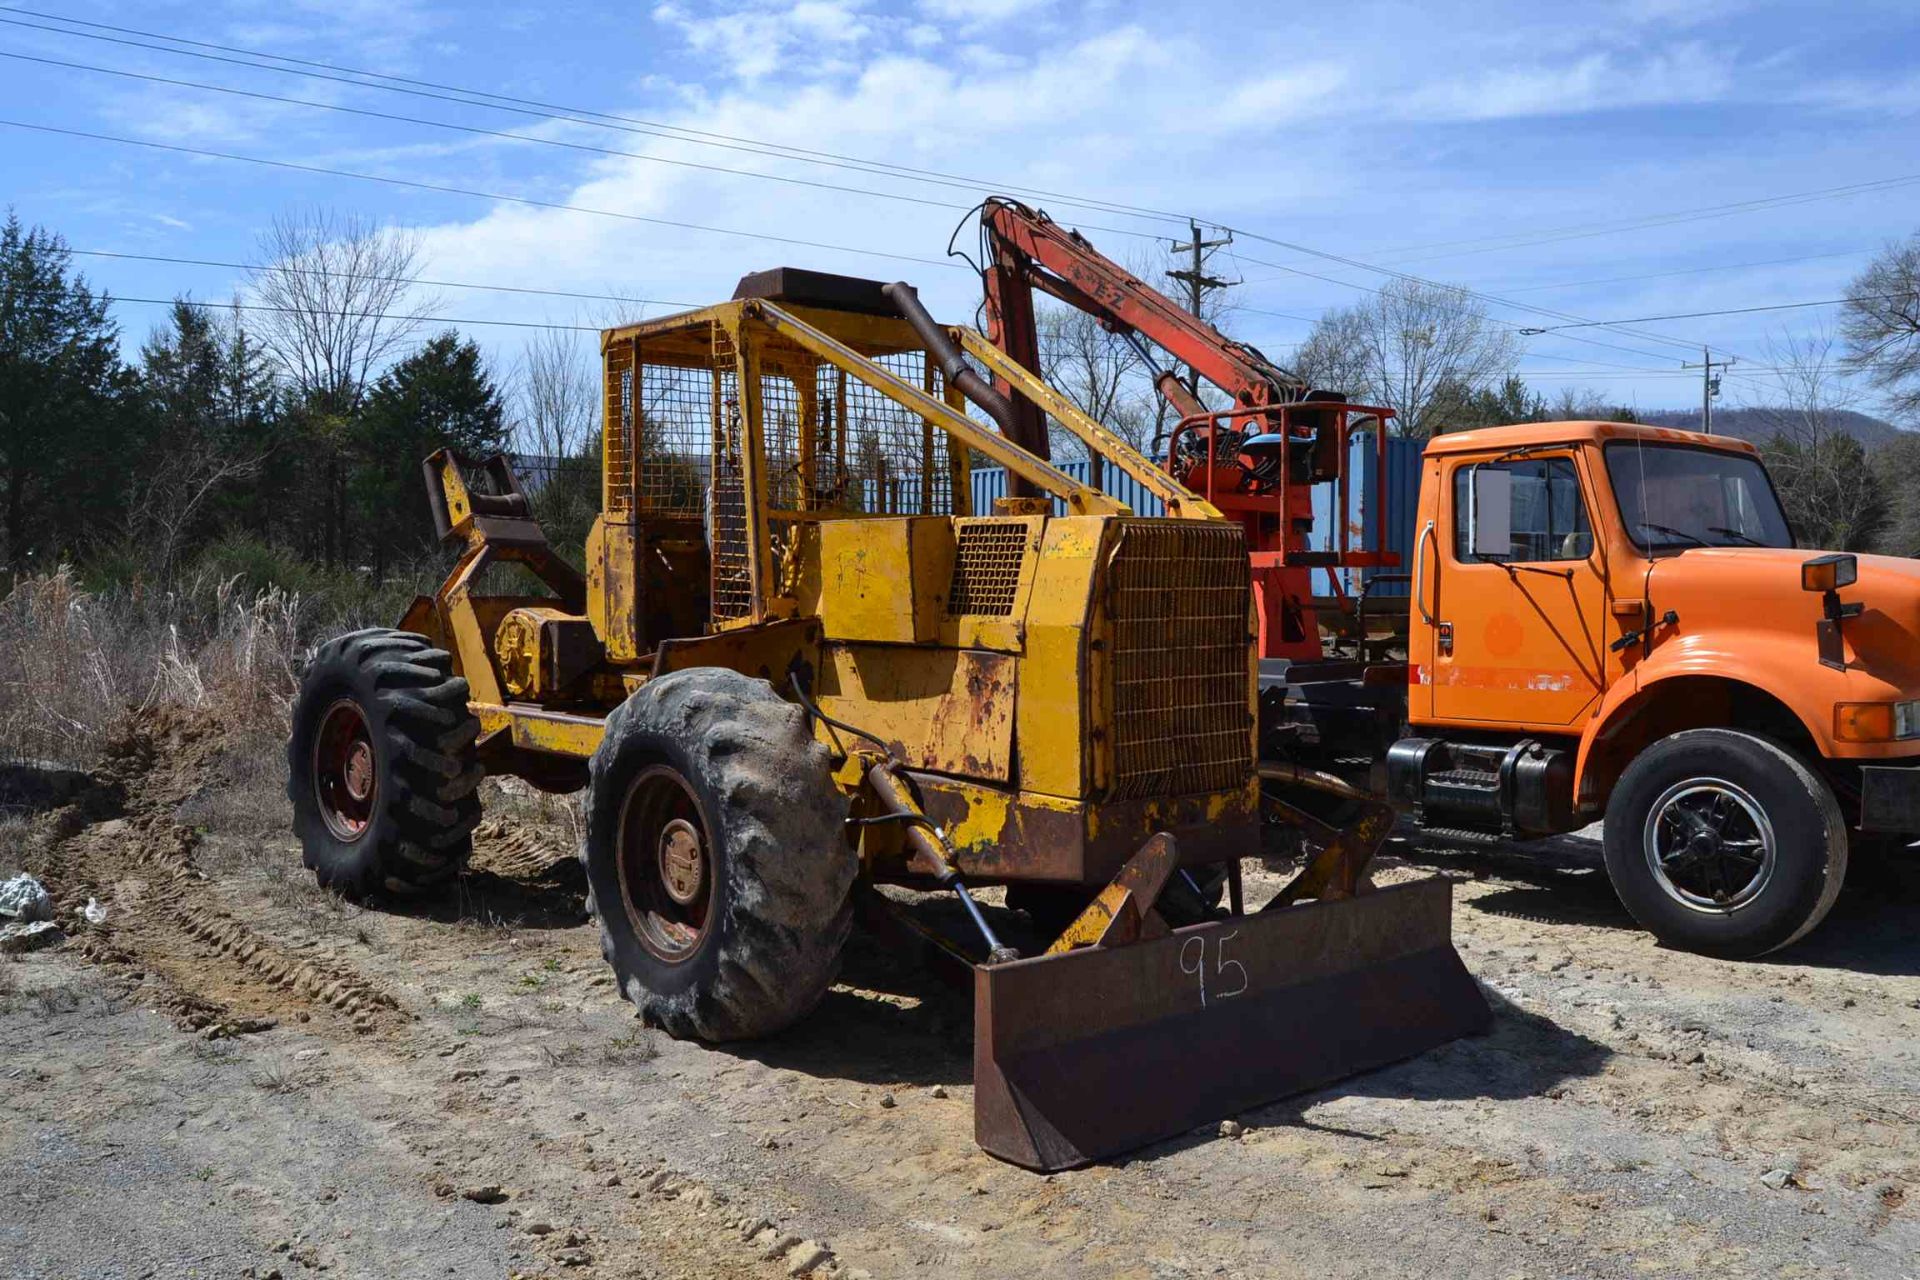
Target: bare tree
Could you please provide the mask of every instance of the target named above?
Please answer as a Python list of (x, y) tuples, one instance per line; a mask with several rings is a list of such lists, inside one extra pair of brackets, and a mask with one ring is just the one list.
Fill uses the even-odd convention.
[(1767, 342), (1766, 351), (1771, 374), (1757, 403), (1752, 405), (1761, 428), (1770, 438), (1764, 449), (1783, 502), (1804, 545), (1818, 549), (1861, 550), (1871, 545), (1886, 522), (1889, 507), (1879, 474), (1869, 465), (1863, 445), (1843, 427), (1839, 416), (1857, 398), (1834, 355), (1836, 340), (1830, 331), (1820, 330), (1803, 337), (1784, 334)]
[(525, 346), (514, 378), (518, 411), (515, 429), (516, 443), (523, 452), (550, 458), (571, 458), (583, 453), (596, 429), (600, 409), (598, 381), (586, 347), (591, 336), (555, 330), (538, 330)]
[(1315, 383), (1395, 409), (1401, 433), (1423, 437), (1434, 433), (1436, 394), (1449, 387), (1478, 387), (1513, 371), (1519, 346), (1512, 333), (1494, 323), (1479, 304), (1460, 289), (1405, 279), (1395, 280), (1363, 303), (1323, 315), (1296, 357), (1296, 368)]
[(409, 306), (422, 262), (417, 240), (411, 233), (351, 215), (315, 209), (277, 217), (259, 243), (263, 265), (253, 272), (251, 284), (257, 305), (267, 308), (257, 326), (259, 338), (278, 363), (291, 387), (304, 399), (331, 414), (352, 412), (379, 369), (404, 347), (425, 319), (426, 306)]
[(1766, 364), (1770, 371), (1757, 394), (1747, 397), (1765, 433), (1810, 448), (1841, 429), (1837, 416), (1857, 402), (1858, 394), (1845, 379), (1834, 352), (1836, 340), (1832, 332), (1822, 327), (1800, 337), (1783, 331), (1765, 341)]
[(196, 439), (183, 448), (167, 451), (155, 465), (137, 471), (130, 487), (124, 519), (131, 545), (141, 549), (163, 585), (171, 587), (179, 562), (183, 541), (207, 503), (224, 484), (257, 477), (263, 457), (238, 458), (223, 455), (211, 440)]
[(1875, 545), (1881, 553), (1909, 557), (1920, 557), (1920, 433), (1903, 432), (1874, 451), (1871, 461), (1888, 501), (1888, 518)]
[(1564, 421), (1587, 420), (1626, 422), (1639, 422), (1638, 417), (1632, 407), (1608, 399), (1601, 393), (1591, 388), (1564, 387), (1559, 389), (1547, 403), (1546, 411), (1550, 420)]
[(1920, 418), (1920, 233), (1903, 243), (1889, 245), (1849, 284), (1849, 298), (1840, 316), (1849, 367), (1865, 373), (1871, 385), (1885, 396), (1887, 409), (1898, 418)]
[[(1036, 315), (1042, 378), (1072, 399), (1077, 407), (1139, 449), (1145, 449), (1153, 427), (1155, 392), (1147, 375), (1146, 363), (1132, 344), (1110, 331), (1089, 314), (1068, 307), (1044, 307)], [(1056, 429), (1052, 443), (1055, 456), (1073, 456), (1085, 452), (1078, 439)]]
[(263, 265), (252, 273), (251, 288), (262, 318), (257, 333), (293, 394), (319, 456), (314, 488), (319, 491), (321, 554), (329, 564), (344, 560), (347, 541), (348, 475), (347, 442), (350, 420), (380, 369), (408, 344), (432, 305), (414, 297), (422, 255), (412, 234), (350, 215), (315, 209), (277, 218), (259, 242)]
[(1292, 367), (1294, 373), (1314, 388), (1336, 392), (1362, 401), (1372, 393), (1371, 358), (1369, 354), (1368, 325), (1359, 307), (1331, 311), (1323, 315), (1294, 353)]
[(581, 547), (600, 507), (599, 416), (601, 410), (599, 373), (588, 357), (591, 335), (553, 329), (537, 331), (524, 349), (513, 380), (517, 412), (513, 435), (518, 449), (527, 456), (519, 468), (537, 512), (555, 545), (570, 554)]

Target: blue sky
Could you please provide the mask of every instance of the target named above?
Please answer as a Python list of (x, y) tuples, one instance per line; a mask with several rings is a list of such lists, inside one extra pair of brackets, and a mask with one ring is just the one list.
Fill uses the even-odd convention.
[[(700, 304), (727, 296), (741, 273), (783, 263), (915, 282), (940, 314), (964, 319), (976, 303), (973, 277), (941, 262), (951, 229), (982, 193), (1016, 187), (1119, 257), (1134, 260), (1184, 224), (1134, 213), (1071, 207), (1066, 198), (1186, 214), (1242, 230), (1212, 266), (1235, 279), (1233, 330), (1282, 358), (1323, 308), (1350, 303), (1386, 277), (1270, 242), (1274, 239), (1589, 319), (1610, 319), (1837, 298), (1874, 248), (1920, 230), (1920, 9), (1898, 0), (1821, 4), (1646, 0), (1568, 5), (1474, 3), (1228, 6), (987, 0), (497, 5), (416, 0), (157, 0), (134, 6), (40, 0), (40, 12), (617, 114), (631, 120), (975, 178), (947, 186), (637, 131), (588, 127), (38, 30), (61, 23), (0, 10), (0, 51), (525, 135), (489, 137), (8, 58), (0, 59), (0, 119), (544, 202), (545, 208), (0, 126), (0, 200), (83, 249), (245, 262), (276, 212), (318, 204), (418, 228), (434, 278)], [(1766, 398), (1770, 342), (1818, 331), (1832, 308), (1646, 323), (1635, 336), (1589, 329), (1528, 339), (1521, 366), (1543, 391), (1578, 383), (1644, 408), (1697, 404), (1698, 383), (1677, 374), (1688, 352), (1647, 333), (1737, 355), (1727, 404)], [(234, 270), (82, 257), (90, 279), (124, 297), (226, 299), (243, 280)], [(442, 290), (447, 317), (597, 325), (667, 307)], [(806, 247), (604, 216), (608, 212), (844, 246)], [(126, 304), (119, 318), (136, 342), (158, 318), (158, 308)], [(504, 363), (519, 350), (514, 329), (473, 330)], [(1491, 313), (1515, 325), (1561, 324), (1500, 304)], [(864, 195), (780, 182), (752, 173), (863, 189)], [(1871, 182), (1881, 187), (1837, 196), (1784, 197)]]

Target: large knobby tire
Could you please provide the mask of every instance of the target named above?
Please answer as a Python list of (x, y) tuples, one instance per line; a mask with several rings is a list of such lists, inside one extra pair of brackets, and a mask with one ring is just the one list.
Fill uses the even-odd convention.
[(484, 775), (473, 750), (480, 726), (468, 709), (468, 682), (452, 674), (450, 655), (417, 634), (373, 628), (338, 637), (319, 647), (304, 674), (294, 706), (288, 749), (288, 793), (305, 864), (323, 887), (358, 897), (384, 890), (402, 893), (434, 887), (455, 877), (465, 865), (480, 815), (477, 787)]
[(645, 1021), (677, 1037), (722, 1042), (770, 1035), (811, 1012), (833, 980), (851, 923), (850, 891), (859, 863), (846, 834), (847, 800), (832, 781), (830, 762), (801, 709), (783, 700), (766, 681), (708, 667), (672, 673), (648, 682), (609, 716), (603, 741), (591, 759), (586, 834), (581, 853), (589, 886), (588, 906), (601, 928), (602, 946), (624, 996), (638, 1007)]
[(1788, 945), (1812, 930), (1830, 911), (1846, 874), (1849, 846), (1844, 818), (1830, 786), (1799, 758), (1771, 740), (1732, 730), (1702, 729), (1680, 732), (1647, 748), (1631, 763), (1614, 790), (1605, 814), (1604, 856), (1614, 889), (1635, 920), (1670, 946), (1727, 958), (1752, 958)]

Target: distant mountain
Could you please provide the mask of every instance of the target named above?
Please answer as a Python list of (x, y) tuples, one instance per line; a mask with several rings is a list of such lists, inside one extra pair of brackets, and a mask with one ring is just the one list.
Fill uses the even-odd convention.
[[(1777, 433), (1778, 411), (1761, 408), (1716, 408), (1713, 414), (1713, 429), (1716, 434), (1725, 434), (1763, 444)], [(1853, 436), (1870, 450), (1901, 434), (1901, 430), (1883, 419), (1853, 411), (1833, 411), (1829, 416), (1833, 426)], [(1640, 420), (1649, 424), (1698, 431), (1702, 422), (1699, 409), (1688, 410), (1638, 411)]]

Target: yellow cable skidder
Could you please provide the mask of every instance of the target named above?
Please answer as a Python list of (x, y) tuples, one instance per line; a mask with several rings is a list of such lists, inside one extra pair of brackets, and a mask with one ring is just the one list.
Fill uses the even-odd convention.
[[(1386, 807), (1318, 774), (1266, 779), (1279, 813), (1307, 825), (1308, 867), (1265, 911), (1243, 909), (1238, 863), (1258, 851), (1263, 821), (1244, 533), (1038, 379), (1004, 368), (1016, 392), (1165, 502), (1169, 516), (1146, 518), (1016, 446), (965, 411), (994, 394), (960, 354), (992, 352), (972, 330), (934, 326), (908, 289), (787, 269), (745, 278), (733, 301), (604, 333), (603, 501), (581, 577), (553, 553), (504, 459), (473, 469), (443, 452), (425, 463), (440, 533), (465, 549), (445, 583), (390, 631), (359, 632), (322, 646), (303, 681), (289, 746), (290, 788), (306, 861), (324, 883), (358, 894), (425, 886), (457, 874), (470, 845), (483, 773), (513, 774), (552, 791), (589, 786), (583, 862), (604, 949), (624, 996), (669, 1034), (714, 1042), (769, 1035), (808, 1013), (831, 983), (857, 902), (970, 969), (975, 990), (976, 1137), (989, 1152), (1034, 1169), (1069, 1168), (1421, 1051), (1486, 1024), (1489, 1010), (1451, 947), (1449, 887), (1437, 879), (1372, 890), (1363, 869), (1392, 826)], [(874, 887), (951, 891), (965, 909), (966, 937), (945, 938)], [(997, 884), (1055, 939), (1021, 954), (970, 891)], [(969, 472), (976, 460), (1001, 466), (1040, 493), (971, 511)], [(1333, 808), (1361, 815), (1338, 830), (1283, 802), (1289, 791), (1337, 791)], [(545, 586), (539, 595), (480, 593), (516, 563)]]

